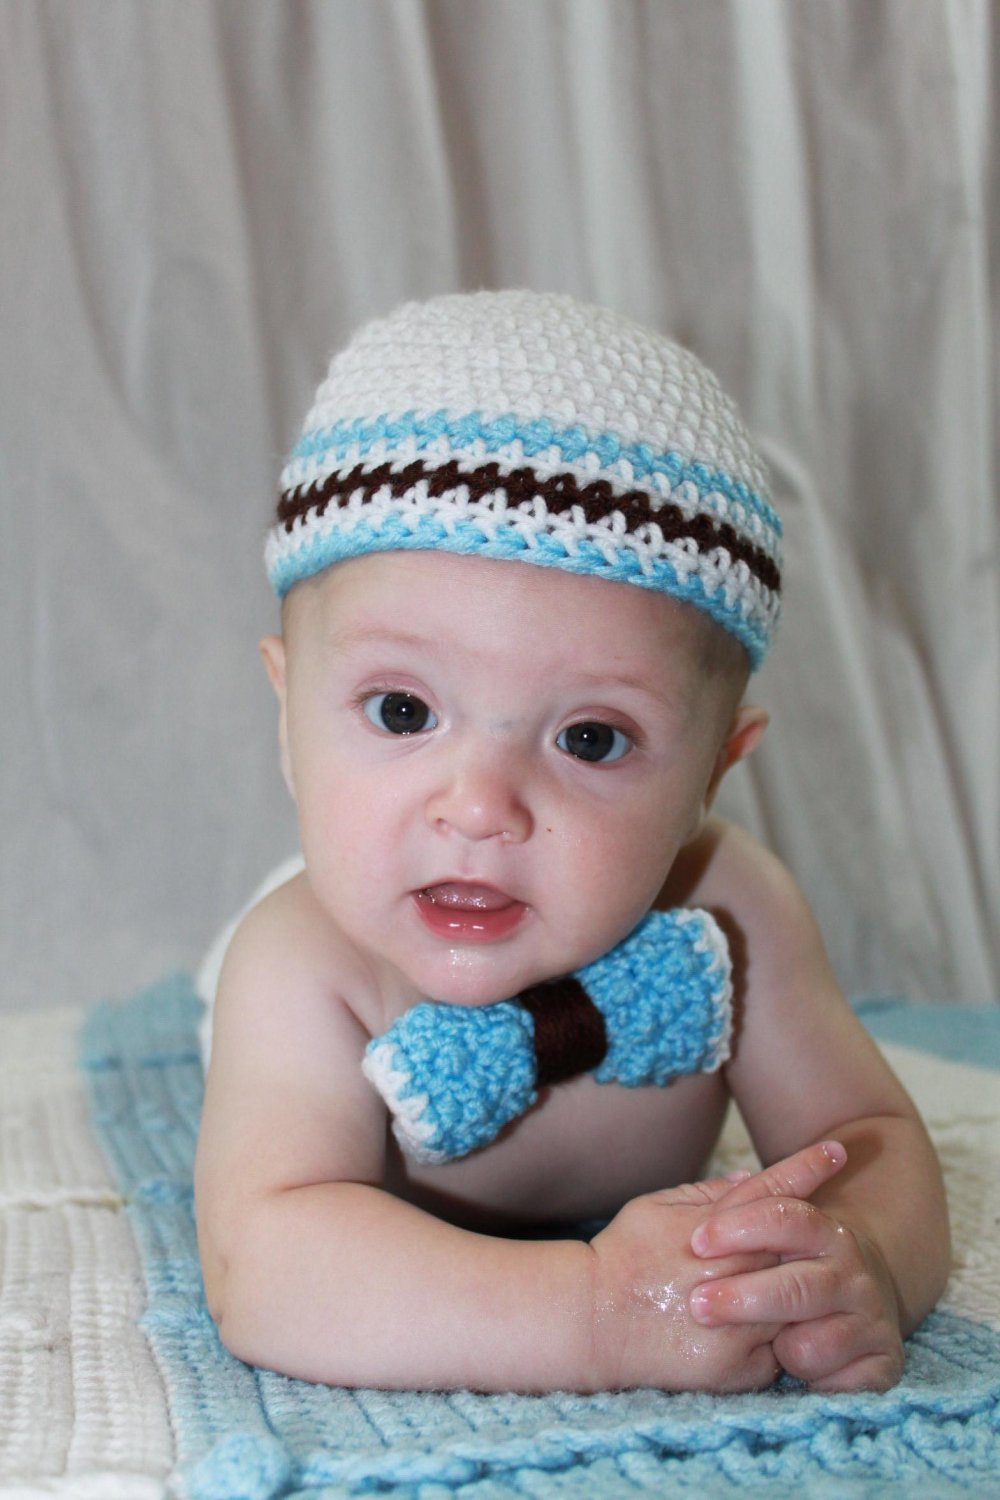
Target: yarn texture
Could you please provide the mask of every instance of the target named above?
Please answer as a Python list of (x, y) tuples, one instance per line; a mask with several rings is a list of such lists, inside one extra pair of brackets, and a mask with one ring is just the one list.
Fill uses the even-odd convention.
[(753, 667), (760, 664), (773, 635), (780, 610), (781, 522), (770, 502), (765, 467), (735, 407), (710, 371), (686, 348), (616, 313), (560, 294), (507, 291), (457, 294), (409, 304), (364, 327), (332, 361), (281, 477), (281, 497), (266, 548), (267, 572), (279, 596), (332, 563), (378, 551), (431, 549), (539, 564), (664, 592), (698, 606), (744, 644)]

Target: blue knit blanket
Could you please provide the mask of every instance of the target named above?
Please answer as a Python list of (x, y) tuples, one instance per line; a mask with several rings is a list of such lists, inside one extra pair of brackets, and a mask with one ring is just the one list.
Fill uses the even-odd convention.
[[(769, 1497), (1000, 1494), (1000, 1316), (982, 1321), (945, 1308), (932, 1314), (909, 1342), (905, 1380), (889, 1394), (813, 1395), (789, 1381), (759, 1394), (722, 1397), (643, 1390), (585, 1397), (569, 1393), (534, 1396), (380, 1392), (320, 1387), (246, 1367), (223, 1349), (205, 1304), (194, 1236), (192, 1166), (204, 1083), (196, 1035), (200, 1005), (187, 980), (173, 977), (122, 1005), (101, 1005), (90, 1012), (81, 1040), (93, 1121), (126, 1202), (145, 1267), (149, 1303), (143, 1322), (165, 1381), (179, 1462), (174, 1485), (184, 1500), (260, 1500), (301, 1496), (305, 1500), (375, 1494), (426, 1500), (506, 1500), (510, 1497), (621, 1496), (693, 1492), (712, 1498), (751, 1489)], [(952, 1056), (1000, 1069), (1000, 1012), (961, 1013), (965, 1044), (955, 1010), (943, 1008), (936, 1033), (926, 1011), (889, 1006), (867, 1018), (878, 1035), (913, 1043), (907, 1015), (916, 1015), (916, 1045), (926, 1048), (947, 1037)]]

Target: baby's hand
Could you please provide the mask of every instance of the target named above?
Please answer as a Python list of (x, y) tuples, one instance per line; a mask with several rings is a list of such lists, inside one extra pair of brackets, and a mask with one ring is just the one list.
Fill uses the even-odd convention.
[[(707, 1268), (727, 1264), (734, 1253), (766, 1253), (774, 1257), (770, 1267), (719, 1277), (717, 1272), (693, 1292), (689, 1307), (701, 1328), (744, 1327), (757, 1330), (762, 1322), (783, 1325), (772, 1341), (773, 1352), (783, 1368), (819, 1391), (886, 1389), (900, 1380), (904, 1359), (895, 1288), (882, 1255), (868, 1239), (809, 1202), (796, 1190), (767, 1197), (747, 1195), (748, 1182), (718, 1201), (692, 1234), (692, 1248)], [(834, 1141), (812, 1150), (825, 1151), (842, 1166), (847, 1157), (843, 1147)]]
[(781, 1253), (767, 1248), (713, 1252), (710, 1265), (693, 1253), (691, 1241), (701, 1224), (714, 1219), (732, 1199), (742, 1204), (807, 1197), (843, 1165), (814, 1146), (757, 1175), (737, 1174), (646, 1195), (631, 1201), (591, 1243), (597, 1257), (595, 1308), (595, 1360), (601, 1384), (613, 1386), (649, 1385), (674, 1390), (742, 1391), (769, 1386), (781, 1369), (772, 1345), (788, 1318), (720, 1319), (707, 1327), (692, 1316), (691, 1295), (710, 1278), (726, 1279), (729, 1285), (780, 1269)]

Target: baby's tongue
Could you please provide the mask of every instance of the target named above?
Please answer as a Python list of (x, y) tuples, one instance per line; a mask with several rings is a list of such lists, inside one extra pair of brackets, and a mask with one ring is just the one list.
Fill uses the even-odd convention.
[(502, 892), (490, 887), (469, 883), (444, 883), (425, 888), (423, 893), (436, 905), (453, 909), (472, 910), (498, 910), (510, 905), (512, 898)]

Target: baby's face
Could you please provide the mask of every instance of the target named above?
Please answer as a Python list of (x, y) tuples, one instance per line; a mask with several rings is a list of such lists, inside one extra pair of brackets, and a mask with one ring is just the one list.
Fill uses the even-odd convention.
[(732, 696), (702, 674), (699, 647), (707, 622), (690, 608), (631, 585), (581, 578), (538, 566), (426, 552), (396, 552), (345, 562), (296, 587), (286, 604), (283, 696), (287, 762), (312, 889), (339, 929), (370, 964), (391, 1010), (422, 998), (486, 1004), (588, 963), (629, 932), (653, 903), (679, 850), (700, 825), (706, 792), (732, 712)]

